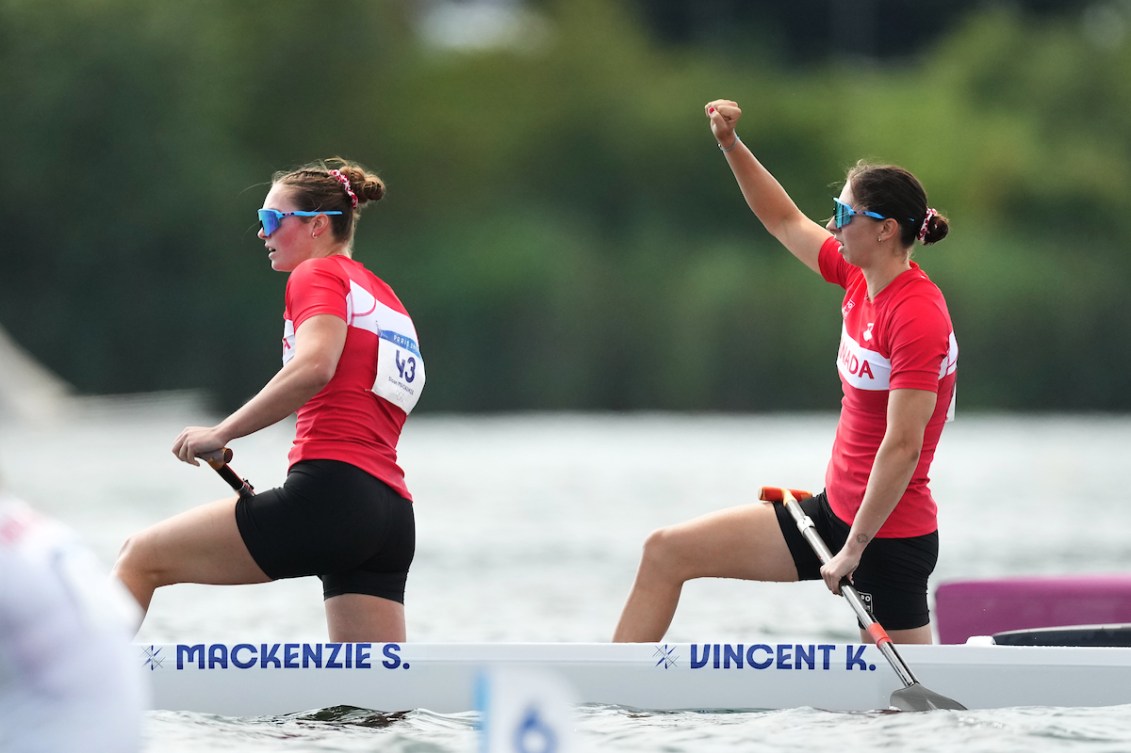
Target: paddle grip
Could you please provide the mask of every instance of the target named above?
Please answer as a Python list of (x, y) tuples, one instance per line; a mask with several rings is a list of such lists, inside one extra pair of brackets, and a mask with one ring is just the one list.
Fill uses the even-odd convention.
[(225, 447), (216, 454), (203, 458), (232, 489), (242, 498), (254, 496), (255, 492), (249, 481), (240, 477), (228, 464), (234, 455), (230, 448)]

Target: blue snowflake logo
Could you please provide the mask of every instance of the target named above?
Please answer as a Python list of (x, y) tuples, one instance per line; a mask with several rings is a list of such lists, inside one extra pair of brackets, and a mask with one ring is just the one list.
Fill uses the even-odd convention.
[(675, 646), (670, 646), (667, 644), (657, 645), (653, 655), (654, 659), (658, 657), (655, 666), (661, 666), (666, 670), (673, 666), (677, 663), (678, 659)]
[(142, 653), (144, 664), (152, 671), (163, 668), (164, 658), (161, 654), (162, 648), (151, 645), (142, 649)]

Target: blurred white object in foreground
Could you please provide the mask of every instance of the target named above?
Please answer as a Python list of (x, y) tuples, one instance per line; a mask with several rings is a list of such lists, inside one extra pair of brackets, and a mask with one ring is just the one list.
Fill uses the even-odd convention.
[(118, 753), (134, 752), (141, 748), (141, 725), (148, 698), (146, 681), (130, 643), (139, 617), (137, 606), (70, 529), (35, 512), (26, 504), (0, 492), (0, 749), (6, 753), (56, 753), (63, 751)]
[(487, 669), (478, 678), (477, 705), (481, 715), (481, 753), (572, 753), (578, 750), (574, 709), (577, 702), (573, 689), (562, 677), (553, 672), (507, 667)]

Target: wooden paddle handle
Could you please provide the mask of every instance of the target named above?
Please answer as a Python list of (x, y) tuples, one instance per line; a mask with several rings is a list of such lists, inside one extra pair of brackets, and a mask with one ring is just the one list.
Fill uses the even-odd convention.
[(213, 469), (219, 470), (220, 467), (231, 461), (234, 455), (233, 451), (229, 447), (225, 447), (220, 450), (201, 456)]

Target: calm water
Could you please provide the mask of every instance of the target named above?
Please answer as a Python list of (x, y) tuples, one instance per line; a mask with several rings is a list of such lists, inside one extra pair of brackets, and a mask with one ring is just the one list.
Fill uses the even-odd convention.
[[(717, 508), (752, 500), (763, 483), (819, 489), (835, 421), (832, 414), (728, 417), (651, 415), (607, 416), (418, 417), (409, 423), (400, 451), (417, 503), (419, 546), (409, 585), (409, 636), (418, 641), (607, 641), (633, 576), (641, 542), (651, 529)], [(962, 416), (944, 434), (932, 483), (941, 508), (942, 553), (935, 580), (1001, 575), (1126, 572), (1131, 512), (1124, 489), (1131, 425), (1129, 417)], [(809, 709), (733, 714), (645, 713), (597, 706), (578, 712), (585, 749), (597, 751), (840, 751), (870, 748), (929, 751), (1131, 751), (1131, 709), (1015, 709), (955, 714), (837, 714)], [(187, 404), (106, 405), (54, 423), (0, 426), (0, 466), (9, 488), (81, 531), (108, 564), (130, 531), (227, 491), (213, 472), (176, 463), (168, 449), (181, 426), (206, 420)], [(154, 711), (146, 719), (147, 751), (176, 753), (231, 751), (475, 751), (474, 714), (440, 715), (421, 710), (393, 718), (361, 711), (246, 719)], [(321, 639), (325, 629), (317, 580), (234, 588), (176, 587), (158, 593), (138, 642)], [(689, 584), (668, 638), (674, 641), (745, 641), (783, 637), (856, 640), (849, 608), (815, 584), (773, 585), (705, 580)], [(235, 443), (234, 467), (262, 489), (282, 480), (290, 427), (283, 426)]]

